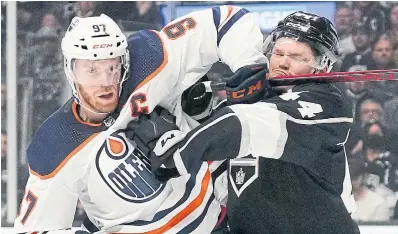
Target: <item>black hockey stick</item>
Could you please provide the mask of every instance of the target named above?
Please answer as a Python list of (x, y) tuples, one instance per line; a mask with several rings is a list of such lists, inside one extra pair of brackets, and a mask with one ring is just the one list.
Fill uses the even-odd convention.
[[(385, 81), (398, 80), (398, 69), (393, 69), (391, 70), (374, 70), (351, 72), (341, 72), (325, 73), (304, 75), (294, 76), (281, 76), (270, 80), (271, 86), (278, 86), (297, 85), (315, 82), (326, 82), (330, 83), (345, 82), (352, 82), (375, 81)], [(212, 91), (220, 91), (225, 90), (225, 82), (211, 82), (210, 86)]]

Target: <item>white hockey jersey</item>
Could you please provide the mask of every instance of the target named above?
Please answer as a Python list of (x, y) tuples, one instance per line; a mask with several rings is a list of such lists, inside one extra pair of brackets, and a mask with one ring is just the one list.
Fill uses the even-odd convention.
[(77, 105), (72, 99), (45, 121), (35, 135), (27, 152), (30, 170), (30, 175), (20, 209), (14, 225), (18, 233), (45, 233), (49, 234), (70, 233), (77, 201), (80, 200), (90, 220), (98, 227), (114, 233), (210, 233), (217, 221), (220, 210), (219, 200), (225, 198), (226, 194), (213, 192), (213, 180), (210, 171), (214, 171), (218, 165), (203, 163), (191, 174), (162, 184), (152, 178), (147, 159), (139, 153), (124, 135), (125, 126), (140, 113), (149, 113), (158, 105), (165, 107), (177, 117), (177, 123), (185, 132), (194, 127), (188, 124), (187, 117), (181, 110), (180, 101), (182, 92), (208, 72), (212, 64), (220, 60), (227, 64), (233, 72), (245, 65), (267, 62), (262, 52), (262, 34), (252, 15), (247, 10), (231, 6), (222, 6), (190, 14), (173, 21), (160, 32), (144, 30), (131, 35), (128, 40), (130, 55), (130, 78), (124, 83), (120, 103), (122, 107), (116, 120), (110, 127), (108, 120), (101, 124), (93, 124), (82, 121), (77, 114)]

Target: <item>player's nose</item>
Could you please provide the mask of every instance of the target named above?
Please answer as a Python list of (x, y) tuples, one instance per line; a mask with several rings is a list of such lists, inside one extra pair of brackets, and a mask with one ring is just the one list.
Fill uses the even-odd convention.
[(117, 84), (117, 80), (114, 76), (114, 74), (107, 74), (103, 73), (102, 75), (101, 73), (101, 76), (99, 80), (100, 80), (100, 86), (107, 87), (107, 86), (111, 86)]
[(279, 64), (279, 66), (278, 67), (285, 70), (288, 70), (290, 66), (290, 59), (286, 56), (284, 56), (284, 57), (280, 59)]

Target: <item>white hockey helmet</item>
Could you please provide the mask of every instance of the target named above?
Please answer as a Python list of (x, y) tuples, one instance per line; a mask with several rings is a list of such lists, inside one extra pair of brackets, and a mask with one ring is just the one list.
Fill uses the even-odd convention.
[(95, 60), (100, 60), (121, 57), (122, 72), (121, 79), (116, 82), (120, 84), (119, 93), (120, 94), (123, 82), (128, 78), (130, 60), (127, 41), (126, 37), (116, 23), (111, 18), (104, 14), (102, 14), (98, 17), (88, 17), (86, 18), (74, 17), (71, 22), (66, 32), (61, 45), (64, 58), (64, 67), (67, 78), (70, 84), (75, 98), (78, 103), (80, 103), (80, 99), (75, 85), (75, 81), (73, 71), (73, 64), (76, 59)]

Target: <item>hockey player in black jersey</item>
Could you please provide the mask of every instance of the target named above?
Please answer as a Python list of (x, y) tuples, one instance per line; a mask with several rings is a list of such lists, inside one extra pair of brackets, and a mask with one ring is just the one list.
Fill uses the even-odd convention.
[[(330, 71), (338, 53), (338, 36), (331, 22), (323, 17), (297, 11), (282, 20), (266, 41), (266, 52), (269, 56), (269, 65), (244, 67), (237, 71), (226, 83), (229, 104), (233, 104), (218, 111), (209, 119), (186, 135), (177, 130), (166, 132), (160, 138), (156, 137), (149, 141), (150, 133), (138, 126), (149, 119), (142, 119), (129, 125), (134, 131), (131, 137), (137, 142), (145, 136), (147, 142), (153, 142), (144, 146), (150, 149), (152, 168), (158, 179), (165, 180), (182, 175), (187, 175), (203, 161), (228, 160), (228, 196), (227, 211), (231, 233), (263, 234), (267, 233), (344, 234), (359, 233), (358, 228), (349, 214), (355, 210), (355, 202), (351, 193), (351, 185), (344, 146), (353, 118), (347, 102), (333, 85), (319, 82), (280, 89), (275, 93), (266, 77), (273, 80), (282, 75), (313, 74)], [(254, 74), (248, 79), (241, 79), (242, 75), (248, 71)]]

